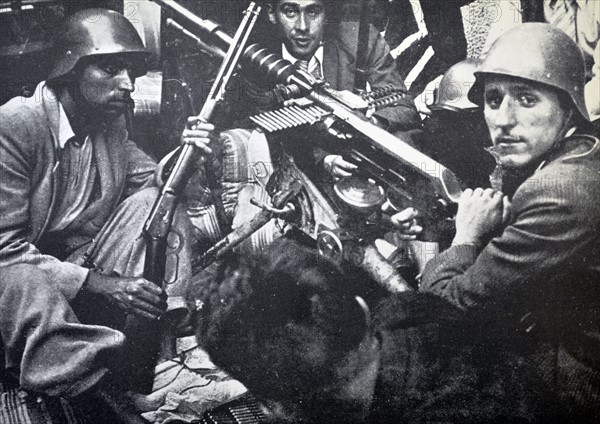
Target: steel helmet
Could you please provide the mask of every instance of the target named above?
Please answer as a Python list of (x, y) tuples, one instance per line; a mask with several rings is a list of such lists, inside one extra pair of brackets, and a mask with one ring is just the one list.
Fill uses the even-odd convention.
[(52, 80), (64, 76), (73, 70), (76, 65), (82, 58), (90, 56), (112, 54), (129, 54), (138, 56), (134, 73), (136, 77), (146, 73), (145, 59), (150, 55), (149, 51), (145, 48), (141, 39), (134, 27), (122, 14), (108, 9), (94, 8), (77, 12), (68, 18), (61, 34), (55, 42), (55, 48), (58, 58), (47, 80)]
[(544, 23), (523, 23), (509, 30), (498, 38), (493, 44), (475, 73), (476, 82), (469, 93), (469, 99), (475, 103), (482, 104), (483, 75), (494, 74), (512, 76), (544, 84), (559, 89), (568, 95), (583, 118), (590, 120), (584, 101), (585, 69), (583, 54), (577, 45), (570, 37), (560, 30)]
[(475, 77), (474, 73), (480, 61), (473, 59), (467, 59), (457, 63), (448, 69), (441, 80), (437, 92), (434, 103), (428, 107), (432, 110), (467, 111), (478, 109), (478, 105), (471, 102), (468, 98), (467, 94), (475, 82)]

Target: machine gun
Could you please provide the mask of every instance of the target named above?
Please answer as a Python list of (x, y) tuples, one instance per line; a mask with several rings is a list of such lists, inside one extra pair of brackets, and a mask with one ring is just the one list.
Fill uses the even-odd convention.
[[(374, 223), (373, 218), (379, 219), (379, 224), (385, 224), (385, 217), (377, 213), (385, 201), (389, 202), (396, 211), (410, 206), (418, 209), (425, 228), (424, 239), (434, 241), (445, 223), (455, 215), (455, 206), (461, 194), (460, 184), (452, 172), (445, 167), (391, 134), (368, 121), (366, 117), (373, 108), (373, 104), (386, 104), (400, 94), (394, 93), (382, 96), (375, 92), (367, 99), (347, 91), (339, 92), (332, 89), (321, 80), (309, 94), (298, 102), (249, 118), (268, 134), (305, 125), (313, 126), (337, 139), (337, 147), (346, 160), (357, 165), (358, 169), (353, 176), (343, 178), (332, 186), (336, 197), (331, 200), (338, 204), (340, 199), (345, 207), (363, 216), (375, 215), (364, 221)], [(286, 89), (285, 95), (292, 90)], [(383, 89), (384, 93), (392, 91)]]
[[(461, 193), (459, 182), (450, 170), (383, 129), (371, 123), (368, 118), (375, 108), (390, 105), (404, 94), (397, 90), (385, 89), (380, 93), (371, 94), (371, 98), (365, 98), (346, 91), (340, 92), (333, 89), (323, 80), (319, 80), (257, 44), (252, 44), (244, 51), (240, 63), (246, 74), (274, 86), (273, 95), (280, 103), (282, 107), (251, 118), (265, 132), (270, 133), (304, 125), (318, 126), (341, 141), (347, 158), (359, 165), (359, 172), (350, 179), (342, 180), (333, 187), (337, 195), (347, 206), (359, 212), (375, 211), (387, 200), (398, 209), (408, 206), (417, 208), (428, 224), (445, 220), (452, 217), (452, 210)], [(211, 46), (212, 53), (229, 44), (230, 38), (218, 24), (197, 16), (174, 1), (154, 0), (172, 15), (173, 28), (183, 27), (197, 39)], [(335, 235), (331, 230), (337, 230), (317, 224), (305, 231), (318, 238), (320, 230), (330, 230), (328, 234)], [(340, 222), (338, 213), (334, 208), (329, 220), (331, 227), (344, 227), (347, 222)], [(297, 104), (283, 106), (285, 101), (295, 101)], [(310, 186), (310, 181), (305, 181), (305, 185)], [(432, 230), (434, 225), (426, 225)]]
[(250, 73), (279, 82), (274, 91), (274, 97), (281, 99), (281, 107), (250, 118), (266, 133), (273, 133), (303, 126), (318, 128), (338, 139), (338, 149), (349, 161), (358, 165), (358, 171), (351, 177), (344, 178), (333, 185), (333, 190), (324, 189), (328, 201), (335, 205), (334, 225), (315, 223), (315, 228), (302, 228), (317, 240), (320, 251), (337, 260), (346, 257), (344, 246), (350, 238), (364, 239), (369, 242), (391, 229), (386, 215), (380, 213), (381, 207), (386, 201), (396, 210), (414, 206), (419, 212), (424, 229), (421, 239), (429, 241), (447, 241), (457, 203), (462, 192), (459, 181), (449, 169), (390, 133), (370, 122), (368, 118), (377, 108), (393, 105), (404, 94), (399, 90), (384, 88), (362, 96), (346, 91), (336, 91), (324, 81), (315, 79), (310, 75), (256, 45), (251, 45), (246, 52), (241, 63), (251, 69)]

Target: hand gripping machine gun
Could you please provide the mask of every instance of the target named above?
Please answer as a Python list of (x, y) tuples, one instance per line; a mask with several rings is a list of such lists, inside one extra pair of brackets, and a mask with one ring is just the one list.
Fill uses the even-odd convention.
[[(373, 238), (389, 228), (389, 219), (379, 211), (386, 200), (398, 210), (410, 206), (416, 208), (424, 220), (426, 239), (434, 239), (441, 225), (453, 219), (455, 207), (461, 193), (460, 183), (450, 170), (383, 129), (371, 123), (368, 118), (376, 109), (394, 104), (405, 93), (393, 88), (383, 88), (361, 96), (347, 91), (340, 92), (257, 44), (246, 47), (239, 62), (246, 74), (275, 86), (272, 93), (280, 103), (280, 107), (250, 118), (266, 133), (273, 133), (303, 126), (310, 126), (338, 139), (343, 156), (360, 167), (354, 176), (338, 181), (330, 191), (335, 195), (324, 195), (299, 169), (287, 173), (291, 178), (279, 185), (287, 188), (274, 199), (274, 206), (260, 205), (264, 209), (251, 224), (244, 226), (244, 232), (237, 231), (220, 241), (200, 259), (204, 267), (233, 248), (252, 231), (275, 216), (283, 217), (316, 240), (320, 252), (337, 260), (349, 259), (368, 268), (366, 256), (371, 252)], [(174, 17), (166, 21), (170, 26), (195, 39), (202, 50), (208, 45), (212, 55), (223, 56), (219, 51), (231, 44), (231, 37), (216, 23), (200, 18), (174, 1), (153, 0)], [(404, 284), (397, 278), (388, 276), (391, 280), (383, 284), (391, 290), (403, 290)], [(380, 271), (384, 263), (375, 260)]]

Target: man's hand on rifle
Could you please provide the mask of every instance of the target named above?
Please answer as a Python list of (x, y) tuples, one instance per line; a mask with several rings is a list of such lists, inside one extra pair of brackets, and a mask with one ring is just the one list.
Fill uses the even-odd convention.
[(182, 134), (181, 139), (181, 144), (190, 144), (195, 146), (200, 150), (201, 154), (199, 161), (203, 163), (206, 159), (206, 156), (212, 154), (212, 149), (209, 147), (212, 142), (218, 138), (218, 134), (215, 131), (214, 125), (202, 121), (196, 117), (188, 117), (187, 125)]
[(87, 291), (101, 295), (108, 301), (125, 312), (137, 315), (141, 317), (153, 320), (161, 316), (166, 309), (167, 305), (166, 301), (167, 295), (160, 287), (140, 277), (136, 278), (117, 277), (107, 276), (91, 271), (84, 287)]

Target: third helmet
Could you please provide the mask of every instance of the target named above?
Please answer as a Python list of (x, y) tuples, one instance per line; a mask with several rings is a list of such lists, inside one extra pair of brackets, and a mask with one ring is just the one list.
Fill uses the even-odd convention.
[(440, 82), (434, 103), (428, 107), (432, 110), (467, 111), (478, 109), (478, 105), (473, 103), (468, 99), (467, 94), (469, 90), (475, 82), (475, 77), (474, 73), (478, 65), (478, 61), (473, 59), (467, 59), (457, 63), (448, 69)]

